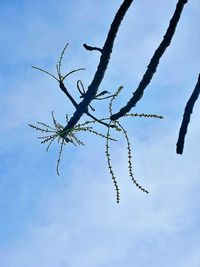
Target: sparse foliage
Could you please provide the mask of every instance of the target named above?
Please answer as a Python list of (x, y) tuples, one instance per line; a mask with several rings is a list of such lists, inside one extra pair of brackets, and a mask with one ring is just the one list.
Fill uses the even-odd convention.
[[(139, 184), (135, 177), (133, 172), (131, 142), (128, 133), (122, 124), (121, 119), (136, 117), (143, 118), (151, 118), (162, 119), (162, 116), (154, 114), (147, 114), (129, 113), (132, 108), (136, 106), (137, 102), (143, 97), (145, 90), (151, 81), (156, 71), (162, 56), (171, 42), (184, 7), (188, 0), (178, 0), (175, 11), (171, 19), (168, 27), (163, 39), (151, 59), (146, 71), (132, 97), (125, 106), (121, 108), (118, 112), (113, 113), (113, 105), (114, 101), (121, 93), (123, 86), (119, 86), (116, 92), (112, 93), (105, 90), (98, 92), (101, 83), (104, 77), (111, 55), (115, 39), (121, 23), (133, 0), (124, 0), (116, 14), (112, 23), (103, 47), (101, 48), (83, 44), (84, 48), (89, 51), (98, 51), (100, 54), (100, 59), (95, 76), (86, 90), (83, 82), (79, 79), (76, 84), (77, 89), (80, 94), (80, 103), (77, 102), (68, 91), (64, 83), (68, 76), (79, 71), (86, 70), (82, 68), (75, 69), (65, 74), (62, 73), (62, 62), (69, 43), (67, 43), (64, 48), (56, 65), (57, 74), (55, 75), (41, 68), (33, 66), (33, 68), (47, 74), (58, 82), (60, 88), (71, 102), (76, 110), (70, 119), (66, 115), (66, 125), (64, 126), (57, 122), (52, 111), (53, 127), (42, 122), (38, 122), (38, 126), (30, 124), (28, 125), (38, 131), (42, 132), (45, 136), (37, 137), (42, 140), (41, 143), (48, 143), (47, 151), (54, 140), (57, 140), (60, 145), (56, 169), (59, 176), (59, 167), (64, 145), (71, 143), (76, 146), (85, 144), (77, 137), (77, 133), (84, 132), (94, 134), (105, 139), (105, 151), (108, 167), (114, 186), (116, 193), (116, 200), (118, 204), (120, 200), (120, 194), (117, 179), (112, 164), (110, 148), (110, 141), (118, 141), (110, 135), (111, 130), (120, 133), (125, 138), (127, 146), (127, 154), (128, 172), (131, 179), (135, 186), (143, 192), (148, 193), (146, 189)], [(90, 103), (97, 100), (105, 100), (109, 99), (108, 108), (108, 117), (104, 118), (98, 118), (88, 111), (95, 112), (94, 108)], [(199, 93), (199, 81), (186, 107), (184, 118), (190, 118), (194, 104), (198, 97)], [(176, 153), (183, 152), (184, 140), (189, 119), (187, 119), (188, 122), (183, 122), (185, 131), (181, 130), (181, 146)], [(106, 133), (101, 133), (94, 128), (98, 123), (106, 127)], [(86, 120), (80, 124), (79, 121), (84, 114), (93, 120)], [(180, 146), (178, 141), (178, 148)]]
[[(101, 100), (110, 99), (108, 106), (109, 114), (108, 118), (95, 119), (90, 121), (86, 121), (71, 128), (66, 130), (63, 125), (62, 125), (56, 121), (53, 111), (52, 113), (52, 118), (54, 127), (50, 126), (45, 123), (41, 122), (37, 122), (40, 127), (30, 124), (28, 125), (38, 131), (49, 135), (37, 137), (42, 140), (41, 144), (48, 143), (46, 151), (48, 151), (50, 146), (53, 141), (57, 139), (60, 146), (56, 167), (56, 171), (58, 175), (60, 175), (59, 168), (64, 144), (71, 143), (76, 146), (79, 145), (85, 145), (76, 135), (77, 133), (82, 131), (94, 134), (99, 137), (102, 137), (106, 139), (105, 153), (106, 155), (108, 167), (115, 188), (116, 194), (116, 201), (118, 204), (120, 200), (120, 196), (119, 188), (116, 177), (114, 173), (111, 161), (110, 149), (109, 144), (110, 141), (118, 141), (110, 136), (110, 130), (113, 129), (118, 132), (121, 132), (124, 136), (126, 140), (127, 144), (128, 156), (128, 165), (129, 175), (136, 186), (145, 193), (149, 192), (141, 186), (139, 184), (134, 177), (133, 173), (132, 164), (131, 146), (127, 132), (119, 121), (119, 119), (114, 121), (110, 119), (113, 113), (112, 109), (114, 100), (118, 97), (124, 86), (119, 86), (116, 92), (112, 95), (105, 97), (103, 96), (110, 92), (103, 91), (95, 96), (94, 100), (95, 99)], [(62, 60), (68, 44), (64, 48), (62, 52), (58, 63), (56, 66), (57, 70), (58, 78), (49, 72), (37, 67), (32, 67), (47, 74), (55, 79), (60, 83), (70, 74), (82, 69), (73, 70), (64, 76), (62, 76), (61, 71)], [(164, 117), (158, 115), (152, 114), (131, 114), (126, 114), (122, 117), (135, 117), (154, 118), (158, 118), (160, 119)], [(104, 124), (107, 128), (107, 133), (103, 134), (93, 129), (94, 123), (99, 124), (97, 123)], [(77, 80), (77, 88), (80, 93), (80, 97), (84, 97), (85, 93), (85, 89), (81, 80)], [(66, 115), (66, 125), (68, 122), (68, 115)], [(88, 106), (94, 111), (96, 110), (90, 105)], [(105, 121), (109, 121), (109, 123), (105, 123)]]

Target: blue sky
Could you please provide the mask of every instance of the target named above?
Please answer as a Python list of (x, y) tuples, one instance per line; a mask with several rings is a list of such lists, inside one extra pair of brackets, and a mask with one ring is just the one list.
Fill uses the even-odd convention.
[[(140, 113), (155, 113), (165, 116), (164, 120), (130, 118), (120, 120), (128, 131), (132, 147), (135, 177), (151, 192), (148, 196), (135, 188), (128, 175), (126, 145), (123, 139), (112, 145), (113, 165), (118, 179), (121, 195), (121, 203), (116, 205), (113, 185), (107, 169), (105, 154), (105, 141), (93, 136), (82, 135), (82, 140), (86, 143), (85, 147), (65, 146), (60, 167), (61, 176), (56, 176), (56, 163), (59, 147), (55, 142), (47, 154), (45, 150), (46, 146), (40, 144), (35, 131), (27, 126), (41, 120), (52, 125), (51, 112), (53, 110), (58, 121), (64, 123), (66, 112), (70, 115), (75, 111), (53, 79), (31, 68), (31, 64), (43, 68), (55, 73), (55, 65), (62, 49), (69, 42), (68, 48), (63, 62), (63, 69), (67, 72), (76, 68), (85, 67), (86, 71), (75, 74), (68, 79), (66, 84), (74, 96), (78, 99), (75, 84), (78, 79), (82, 80), (85, 86), (89, 85), (96, 70), (99, 58), (99, 52), (89, 52), (83, 49), (82, 43), (97, 46), (102, 46), (114, 15), (122, 1), (118, 0), (106, 1), (83, 0), (65, 1), (37, 1), (1, 1), (0, 15), (1, 53), (0, 76), (1, 83), (0, 90), (1, 121), (0, 146), (0, 267), (110, 267), (133, 266), (200, 267), (200, 246), (199, 242), (200, 204), (199, 138), (200, 130), (199, 118), (200, 106), (198, 100), (194, 109), (186, 140), (183, 156), (175, 155), (175, 146), (185, 105), (196, 83), (200, 68), (199, 47), (200, 26), (199, 19), (200, 4), (198, 0), (188, 1), (171, 45), (162, 59), (157, 72), (145, 95), (133, 111)], [(122, 24), (116, 40), (111, 60), (101, 89), (114, 92), (119, 85), (124, 85), (124, 91), (115, 106), (116, 110), (126, 102), (138, 84), (154, 51), (160, 42), (173, 12), (177, 1), (141, 0), (133, 3)], [(96, 103), (96, 115), (106, 114), (107, 103)]]

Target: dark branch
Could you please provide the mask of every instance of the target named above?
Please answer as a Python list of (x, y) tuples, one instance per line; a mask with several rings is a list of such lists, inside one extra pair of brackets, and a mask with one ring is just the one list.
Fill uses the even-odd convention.
[(177, 154), (181, 154), (183, 153), (185, 137), (187, 133), (187, 129), (189, 124), (191, 115), (193, 110), (194, 105), (196, 101), (197, 100), (200, 93), (200, 73), (198, 79), (198, 80), (193, 92), (186, 105), (183, 117), (182, 123), (180, 128), (178, 140), (176, 146), (176, 152)]
[(86, 114), (93, 119), (95, 119), (93, 120), (107, 127), (113, 127), (111, 126), (107, 123), (103, 122), (103, 121), (98, 119), (94, 116), (88, 112), (85, 112), (85, 114)]
[(88, 44), (83, 44), (83, 46), (86, 50), (90, 51), (94, 51), (95, 50), (100, 52), (101, 53), (102, 53), (102, 49), (98, 47), (95, 47), (87, 45)]
[(112, 51), (113, 45), (120, 25), (123, 19), (133, 0), (124, 0), (117, 13), (116, 14), (114, 19), (112, 23), (106, 40), (102, 50), (102, 55), (101, 55), (99, 64), (97, 68), (97, 70), (91, 83), (89, 86), (84, 98), (77, 107), (75, 112), (72, 117), (69, 121), (67, 125), (64, 129), (65, 130), (69, 130), (67, 129), (71, 128), (76, 125), (76, 124), (84, 113), (87, 111), (88, 106), (90, 103), (94, 98), (97, 93), (99, 86), (101, 83), (108, 65)]
[[(70, 100), (71, 101), (75, 108), (77, 108), (78, 104), (77, 103), (68, 91), (65, 86), (63, 82), (58, 83), (60, 84), (60, 88)], [(98, 119), (90, 113), (87, 111), (85, 111), (85, 115), (86, 114), (93, 119), (99, 123), (107, 127), (109, 127), (109, 124), (106, 123)]]
[(144, 93), (144, 91), (150, 82), (154, 74), (155, 73), (160, 60), (165, 51), (170, 44), (173, 36), (174, 34), (183, 9), (188, 0), (179, 0), (176, 6), (175, 12), (174, 13), (171, 19), (167, 30), (165, 35), (164, 36), (162, 41), (157, 49), (154, 54), (140, 83), (138, 87), (135, 92), (134, 92), (132, 97), (128, 102), (120, 111), (116, 113), (111, 116), (111, 120), (116, 120), (123, 116), (128, 112), (130, 111), (132, 107), (134, 107), (137, 103), (142, 97)]
[(59, 81), (59, 85), (61, 90), (62, 90), (72, 103), (73, 104), (76, 109), (78, 105), (77, 103), (68, 91), (63, 82), (61, 81)]

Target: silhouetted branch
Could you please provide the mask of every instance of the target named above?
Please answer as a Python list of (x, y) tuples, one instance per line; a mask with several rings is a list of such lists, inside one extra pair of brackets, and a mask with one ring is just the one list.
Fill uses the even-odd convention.
[(95, 47), (87, 45), (88, 44), (83, 44), (83, 46), (86, 50), (90, 51), (94, 51), (95, 50), (100, 52), (101, 53), (102, 53), (102, 49), (98, 47)]
[(123, 116), (128, 112), (131, 110), (142, 97), (144, 93), (144, 91), (150, 82), (154, 74), (155, 73), (160, 60), (165, 51), (170, 44), (180, 17), (185, 4), (186, 4), (188, 0), (179, 0), (176, 6), (175, 12), (174, 13), (171, 19), (167, 30), (165, 35), (164, 36), (162, 41), (157, 49), (154, 54), (140, 83), (138, 87), (135, 92), (134, 92), (132, 97), (128, 102), (120, 111), (116, 113), (111, 116), (111, 120), (116, 120)]
[(182, 123), (180, 128), (178, 140), (176, 146), (176, 152), (177, 154), (181, 154), (183, 153), (185, 137), (187, 133), (187, 129), (189, 124), (191, 115), (193, 110), (194, 105), (196, 101), (197, 100), (200, 93), (200, 73), (198, 79), (198, 80), (193, 92), (186, 105), (183, 117)]
[[(68, 91), (65, 86), (63, 82), (61, 82), (63, 81), (59, 82), (60, 88), (65, 94), (67, 96), (74, 106), (75, 108), (79, 105), (77, 103)], [(93, 119), (99, 123), (107, 127), (108, 127), (108, 124), (98, 119), (87, 111), (83, 112)]]
[[(63, 82), (61, 81), (59, 82), (60, 88), (65, 94), (67, 96), (74, 106), (75, 108), (79, 105), (77, 103), (68, 91)], [(83, 112), (86, 114), (97, 122), (107, 127), (110, 125), (97, 118), (91, 114), (87, 111)]]
[(133, 0), (124, 0), (124, 1), (117, 12), (113, 21), (110, 28), (109, 32), (102, 50), (102, 52), (97, 70), (91, 83), (89, 86), (84, 98), (79, 104), (76, 109), (72, 117), (69, 121), (67, 125), (64, 129), (66, 131), (71, 128), (74, 127), (81, 117), (85, 112), (87, 108), (90, 103), (94, 98), (97, 93), (99, 86), (101, 83), (108, 65), (109, 61), (111, 55), (114, 42), (115, 39), (120, 25), (123, 19)]
[(59, 85), (61, 90), (62, 90), (72, 103), (73, 104), (76, 109), (78, 105), (77, 103), (68, 91), (63, 82), (61, 81), (59, 81)]
[[(109, 125), (109, 124), (104, 122), (101, 120), (97, 118), (88, 112), (85, 112), (87, 115), (93, 119), (95, 119), (93, 120), (107, 127), (112, 127), (110, 126)], [(108, 117), (108, 119), (109, 119), (109, 118)]]

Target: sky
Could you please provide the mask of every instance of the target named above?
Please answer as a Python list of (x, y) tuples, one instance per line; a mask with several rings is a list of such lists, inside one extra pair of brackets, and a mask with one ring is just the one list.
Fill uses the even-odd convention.
[[(67, 87), (76, 100), (80, 100), (76, 85), (76, 80), (81, 79), (86, 88), (91, 82), (99, 61), (99, 51), (88, 52), (82, 47), (83, 43), (102, 48), (112, 20), (122, 1), (118, 0), (105, 1), (83, 0), (54, 1), (2, 0), (0, 4), (0, 49), (1, 53), (0, 76), (0, 120), (1, 124), (0, 143), (0, 266), (5, 267), (133, 267), (161, 266), (166, 267), (200, 267), (200, 199), (199, 140), (200, 128), (199, 124), (200, 102), (196, 102), (189, 127), (183, 155), (175, 154), (177, 137), (185, 105), (196, 84), (200, 68), (199, 48), (200, 28), (199, 18), (200, 6), (199, 0), (188, 1), (184, 10), (171, 45), (163, 56), (157, 71), (143, 98), (131, 112), (157, 114), (164, 116), (163, 120), (139, 118), (124, 118), (120, 120), (128, 133), (132, 149), (134, 174), (140, 184), (149, 190), (149, 194), (144, 194), (135, 187), (128, 174), (126, 144), (122, 135), (113, 135), (119, 140), (111, 144), (112, 165), (116, 175), (120, 190), (120, 204), (116, 203), (114, 189), (105, 158), (105, 139), (84, 133), (78, 136), (86, 145), (76, 147), (70, 144), (64, 147), (60, 167), (60, 177), (56, 173), (56, 164), (60, 145), (55, 141), (47, 154), (45, 144), (41, 144), (37, 137), (39, 133), (27, 126), (38, 121), (52, 125), (51, 111), (53, 111), (58, 122), (64, 125), (66, 114), (73, 115), (74, 108), (59, 88), (55, 80), (41, 72), (31, 68), (32, 64), (56, 74), (56, 66), (61, 52), (65, 45), (69, 43), (62, 65), (64, 74), (79, 67), (87, 69), (70, 75), (66, 81)], [(138, 85), (155, 50), (162, 39), (175, 8), (177, 1), (141, 0), (133, 2), (124, 19), (118, 33), (109, 65), (100, 89), (114, 93), (121, 84), (125, 87), (112, 109), (116, 111), (127, 102)], [(96, 117), (108, 116), (108, 101), (93, 101)], [(97, 130), (106, 133), (106, 128), (97, 126)], [(82, 122), (88, 118), (84, 116)]]

